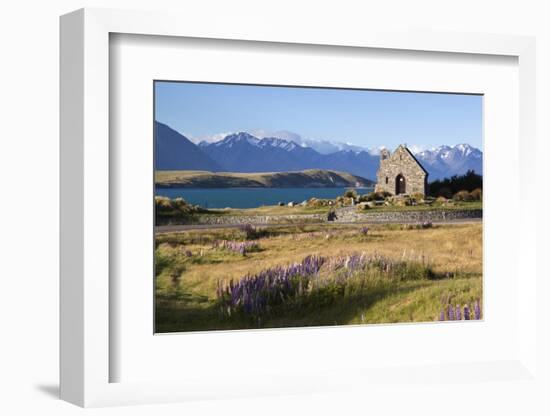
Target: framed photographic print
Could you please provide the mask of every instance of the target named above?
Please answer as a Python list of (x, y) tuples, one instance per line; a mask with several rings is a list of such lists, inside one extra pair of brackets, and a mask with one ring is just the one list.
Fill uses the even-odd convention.
[[(371, 401), (382, 400), (389, 384), (405, 397), (413, 384), (425, 392), (451, 378), (465, 390), (506, 381), (513, 390), (537, 386), (535, 352), (536, 347), (534, 233), (536, 217), (522, 214), (533, 195), (527, 172), (533, 166), (527, 150), (534, 142), (534, 41), (530, 38), (496, 35), (386, 31), (375, 27), (363, 31), (328, 34), (320, 27), (306, 33), (266, 25), (243, 36), (225, 25), (207, 28), (191, 19), (169, 14), (86, 9), (61, 17), (61, 397), (81, 407), (324, 392), (372, 392)], [(453, 396), (457, 386), (443, 386), (439, 401)], [(511, 189), (519, 189), (519, 198), (502, 201)], [(509, 227), (509, 217), (518, 218), (518, 227)]]
[[(355, 89), (161, 81), (154, 81), (155, 115), (155, 333), (171, 332), (461, 320), (482, 320), (482, 95), (381, 91)], [(405, 136), (410, 144), (401, 143)]]

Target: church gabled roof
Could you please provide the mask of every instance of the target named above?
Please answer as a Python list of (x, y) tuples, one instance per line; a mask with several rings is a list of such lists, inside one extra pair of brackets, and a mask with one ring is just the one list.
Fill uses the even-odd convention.
[(404, 145), (399, 145), (404, 148), (412, 158), (417, 164), (424, 172), (427, 176), (428, 174), (428, 172), (418, 160), (414, 155), (408, 148), (408, 147)]

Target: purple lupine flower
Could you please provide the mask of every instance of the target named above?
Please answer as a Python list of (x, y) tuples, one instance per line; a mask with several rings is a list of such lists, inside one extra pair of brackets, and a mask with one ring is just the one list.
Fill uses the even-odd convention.
[(455, 313), (454, 308), (453, 306), (449, 304), (448, 317), (448, 318), (450, 321), (454, 321), (455, 319)]
[(462, 314), (461, 309), (459, 305), (456, 305), (455, 314), (455, 320), (462, 320)]
[(445, 321), (445, 309), (443, 309), (445, 308), (441, 309), (439, 316), (439, 321)]
[(474, 319), (478, 320), (481, 319), (481, 312), (480, 303), (479, 299), (477, 300), (476, 300), (474, 308)]
[(365, 226), (361, 228), (360, 232), (361, 234), (366, 236), (368, 234), (369, 230), (370, 229), (366, 226)]
[(464, 307), (464, 320), (470, 320), (470, 309), (468, 304), (467, 303)]
[[(354, 253), (349, 255), (336, 257), (329, 259), (316, 255), (310, 255), (304, 258), (300, 262), (272, 267), (262, 270), (255, 274), (248, 274), (236, 281), (231, 280), (227, 283), (221, 284), (217, 296), (221, 311), (229, 316), (240, 311), (249, 317), (257, 318), (270, 311), (273, 307), (295, 301), (308, 296), (315, 287), (321, 287), (326, 284), (347, 285), (347, 279), (368, 268), (387, 274), (392, 278), (392, 272), (406, 265), (405, 261), (397, 262), (376, 254), (369, 256), (365, 254)], [(252, 242), (244, 242), (218, 241), (215, 246), (232, 250), (236, 247), (247, 247)], [(339, 271), (327, 278), (319, 278), (320, 269), (326, 264), (327, 271)]]
[(255, 275), (247, 275), (236, 283), (231, 280), (224, 290), (218, 295), (218, 299), (223, 306), (221, 310), (227, 310), (228, 315), (237, 310), (241, 310), (246, 314), (258, 317), (272, 305), (283, 303), (288, 300), (302, 295), (303, 288), (307, 287), (310, 278), (318, 272), (324, 262), (324, 258), (319, 256), (307, 256), (301, 262), (282, 267), (278, 266), (264, 270)]

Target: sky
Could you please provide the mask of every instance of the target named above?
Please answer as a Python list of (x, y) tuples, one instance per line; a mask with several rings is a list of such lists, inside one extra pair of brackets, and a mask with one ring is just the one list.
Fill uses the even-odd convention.
[(464, 143), (482, 149), (482, 96), (476, 95), (399, 92), (383, 91), (242, 85), (156, 81), (155, 86), (155, 119), (168, 125), (193, 140), (208, 139), (221, 134), (243, 131), (290, 131), (308, 139), (317, 139), (348, 143), (367, 148), (376, 148), (382, 146), (392, 149), (403, 143), (422, 149)]

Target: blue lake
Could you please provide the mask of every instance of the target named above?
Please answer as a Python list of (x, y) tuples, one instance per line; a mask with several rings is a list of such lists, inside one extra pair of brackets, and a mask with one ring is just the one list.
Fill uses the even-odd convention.
[[(214, 188), (210, 189), (182, 188), (157, 188), (155, 193), (160, 196), (164, 196), (172, 198), (183, 197), (188, 203), (199, 205), (206, 208), (223, 208), (227, 207), (236, 208), (253, 208), (265, 205), (275, 205), (281, 202), (286, 204), (291, 201), (298, 203), (313, 197), (323, 199), (333, 199), (343, 194), (348, 188)], [(359, 194), (371, 192), (374, 188), (355, 188)]]

